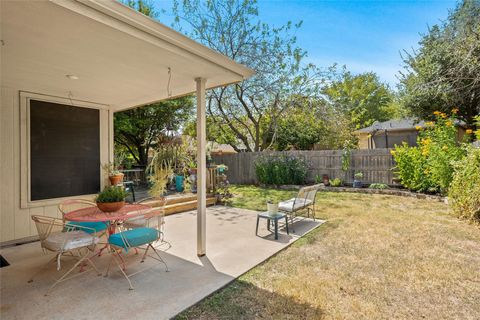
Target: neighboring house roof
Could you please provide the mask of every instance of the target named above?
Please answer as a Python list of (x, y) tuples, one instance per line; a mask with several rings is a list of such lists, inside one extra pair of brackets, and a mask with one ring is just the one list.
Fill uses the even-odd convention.
[(118, 111), (196, 92), (195, 78), (205, 78), (207, 89), (241, 81), (252, 75), (254, 71), (154, 20), (116, 1), (90, 0), (52, 0), (48, 1), (1, 1), (2, 61), (10, 61), (2, 65), (2, 85), (27, 91), (91, 102), (106, 105), (114, 111)]
[(417, 126), (423, 126), (425, 125), (424, 121), (418, 121), (412, 118), (406, 118), (408, 119), (392, 120), (381, 122), (374, 122), (371, 126), (357, 130), (356, 133), (370, 133), (370, 132), (387, 130), (389, 131), (402, 130), (413, 129)]
[(211, 141), (207, 143), (210, 145), (211, 145), (211, 153), (222, 154), (228, 154), (237, 153), (231, 145), (225, 144), (221, 144)]
[[(410, 130), (415, 129), (417, 126), (424, 127), (426, 122), (422, 120), (420, 121), (413, 118), (407, 118), (405, 119), (396, 120), (392, 120), (381, 122), (374, 122), (371, 126), (357, 130), (356, 129), (355, 133), (370, 133), (378, 131), (397, 131)], [(465, 124), (460, 121), (456, 121), (456, 126), (464, 126)]]
[[(214, 141), (207, 141), (207, 150), (210, 150), (211, 153), (224, 153), (226, 154), (237, 153), (231, 145), (227, 144), (221, 144)], [(177, 144), (181, 144), (185, 141), (186, 141), (190, 144), (194, 144), (196, 139), (192, 137), (187, 135), (180, 135), (180, 134), (171, 138), (170, 143)]]

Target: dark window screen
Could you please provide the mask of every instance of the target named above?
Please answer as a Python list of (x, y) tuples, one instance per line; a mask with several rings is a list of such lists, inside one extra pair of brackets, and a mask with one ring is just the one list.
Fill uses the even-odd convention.
[(31, 181), (31, 201), (97, 193), (100, 188), (100, 159), (99, 110), (41, 101), (30, 100)]

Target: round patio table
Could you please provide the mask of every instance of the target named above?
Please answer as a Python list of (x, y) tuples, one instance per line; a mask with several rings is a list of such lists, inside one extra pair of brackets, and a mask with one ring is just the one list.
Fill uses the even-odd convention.
[[(108, 230), (107, 237), (115, 233), (116, 225), (126, 220), (146, 214), (152, 209), (152, 207), (144, 204), (127, 204), (119, 210), (114, 212), (104, 212), (95, 206), (78, 209), (70, 212), (64, 215), (64, 218), (69, 221), (82, 222), (103, 222), (108, 224)], [(108, 248), (108, 240), (105, 247), (101, 248), (98, 254), (99, 257), (104, 249)]]
[(105, 212), (101, 211), (98, 207), (90, 207), (78, 209), (70, 212), (64, 215), (65, 219), (70, 221), (83, 222), (109, 222), (109, 223), (122, 221), (148, 213), (151, 209), (151, 207), (147, 205), (141, 204), (127, 204), (119, 210), (114, 212)]

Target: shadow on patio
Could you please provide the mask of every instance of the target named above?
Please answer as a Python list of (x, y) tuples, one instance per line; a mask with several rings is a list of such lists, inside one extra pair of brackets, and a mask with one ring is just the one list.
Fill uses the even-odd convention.
[[(49, 259), (50, 255), (42, 255), (38, 242), (2, 249), (1, 254), (10, 262), (10, 266), (0, 269), (1, 279), (1, 319), (70, 319), (83, 318), (108, 319), (112, 318), (121, 319), (141, 318), (146, 319), (166, 319), (171, 317), (227, 284), (234, 279), (320, 225), (322, 221), (303, 220), (295, 224), (296, 234), (287, 235), (282, 229), (278, 241), (274, 241), (264, 225), (259, 229), (259, 237), (255, 236), (256, 211), (216, 206), (207, 209), (207, 256), (200, 258), (196, 256), (196, 212), (186, 212), (166, 217), (166, 240), (170, 241), (172, 247), (162, 254), (171, 271), (166, 273), (163, 266), (152, 259), (148, 259), (142, 264), (138, 263), (141, 257), (132, 251), (128, 254), (127, 269), (129, 273), (145, 270), (131, 278), (135, 291), (128, 291), (128, 284), (118, 270), (113, 271), (108, 278), (97, 276), (92, 271), (61, 284), (47, 296), (42, 295), (52, 283), (52, 277), (57, 275), (53, 266), (45, 273), (37, 277), (33, 283), (27, 283), (28, 278)], [(109, 257), (106, 255), (93, 259), (101, 271), (105, 270)]]

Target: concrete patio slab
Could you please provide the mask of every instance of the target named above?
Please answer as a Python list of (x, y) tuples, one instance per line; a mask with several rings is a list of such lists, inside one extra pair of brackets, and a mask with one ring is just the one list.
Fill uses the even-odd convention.
[[(147, 259), (144, 264), (139, 264), (140, 256), (130, 252), (127, 258), (127, 273), (140, 272), (131, 278), (135, 291), (128, 290), (128, 283), (117, 269), (113, 269), (109, 277), (97, 276), (92, 270), (71, 280), (62, 283), (46, 297), (44, 293), (58, 274), (53, 266), (45, 273), (37, 277), (33, 283), (27, 283), (30, 276), (50, 259), (52, 255), (43, 255), (38, 242), (1, 249), (1, 253), (11, 265), (0, 269), (1, 285), (1, 319), (168, 319), (207, 296), (295, 241), (303, 235), (319, 226), (323, 221), (302, 220), (295, 223), (295, 233), (288, 235), (282, 229), (277, 241), (266, 229), (265, 222), (261, 223), (259, 236), (255, 236), (256, 211), (218, 206), (207, 209), (207, 255), (199, 258), (196, 254), (196, 212), (192, 211), (166, 217), (166, 239), (173, 245), (161, 254), (168, 264), (170, 272), (165, 272), (164, 266), (152, 259)], [(93, 260), (101, 271), (105, 270), (109, 258), (108, 254)]]

